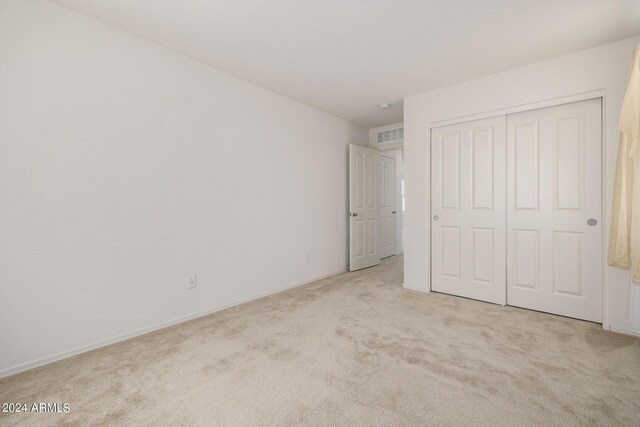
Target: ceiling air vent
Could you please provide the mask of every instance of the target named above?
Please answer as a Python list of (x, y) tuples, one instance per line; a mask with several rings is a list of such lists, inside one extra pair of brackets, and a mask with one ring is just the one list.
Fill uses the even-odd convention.
[(404, 127), (389, 129), (377, 132), (377, 144), (383, 144), (402, 141), (404, 137)]

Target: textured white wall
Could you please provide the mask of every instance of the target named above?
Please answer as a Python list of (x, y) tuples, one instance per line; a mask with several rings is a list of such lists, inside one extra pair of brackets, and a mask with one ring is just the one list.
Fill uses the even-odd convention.
[[(367, 145), (367, 130), (231, 76), (46, 1), (3, 0), (0, 9), (0, 376), (127, 336), (346, 269), (347, 255), (347, 144)], [(187, 291), (187, 275), (198, 274), (198, 289)]]
[[(629, 66), (634, 47), (640, 40), (636, 37), (500, 73), (411, 97), (405, 99), (405, 170), (407, 211), (405, 215), (405, 286), (414, 290), (430, 291), (430, 253), (429, 242), (430, 222), (429, 127), (431, 123), (501, 110), (604, 89), (604, 192), (606, 241), (608, 241), (609, 221), (618, 139), (618, 121), (628, 77)], [(629, 333), (629, 326), (625, 318), (625, 306), (628, 275), (625, 271), (606, 267), (604, 327)]]

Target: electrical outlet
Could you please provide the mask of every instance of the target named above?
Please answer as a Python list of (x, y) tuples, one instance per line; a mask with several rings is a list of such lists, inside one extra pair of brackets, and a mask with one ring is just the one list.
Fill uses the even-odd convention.
[(188, 276), (188, 289), (191, 289), (196, 288), (197, 284), (197, 279), (196, 275), (192, 275)]

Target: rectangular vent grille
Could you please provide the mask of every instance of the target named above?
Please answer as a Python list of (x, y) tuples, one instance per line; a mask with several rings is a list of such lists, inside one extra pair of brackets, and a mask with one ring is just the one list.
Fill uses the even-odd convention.
[(388, 130), (378, 132), (377, 137), (377, 143), (380, 144), (401, 140), (404, 138), (404, 128), (397, 128)]

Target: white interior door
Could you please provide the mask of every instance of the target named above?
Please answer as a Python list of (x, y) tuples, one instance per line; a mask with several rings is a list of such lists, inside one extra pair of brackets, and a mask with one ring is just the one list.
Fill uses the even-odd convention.
[(380, 210), (379, 227), (380, 257), (385, 258), (395, 254), (396, 215), (395, 200), (395, 158), (379, 155), (379, 192)]
[(378, 200), (378, 172), (379, 154), (377, 150), (356, 145), (350, 145), (349, 200), (350, 246), (350, 271), (356, 270), (379, 264), (380, 260), (378, 237), (379, 207)]
[(507, 174), (508, 238), (508, 304), (597, 322), (601, 322), (602, 275), (601, 184), (601, 99), (585, 101), (520, 113), (508, 116), (508, 170)]
[(506, 303), (505, 198), (506, 151), (505, 146), (505, 116), (481, 120), (432, 129), (431, 147), (432, 171), (431, 195), (432, 211), (431, 227), (432, 245), (432, 290), (502, 304)]

